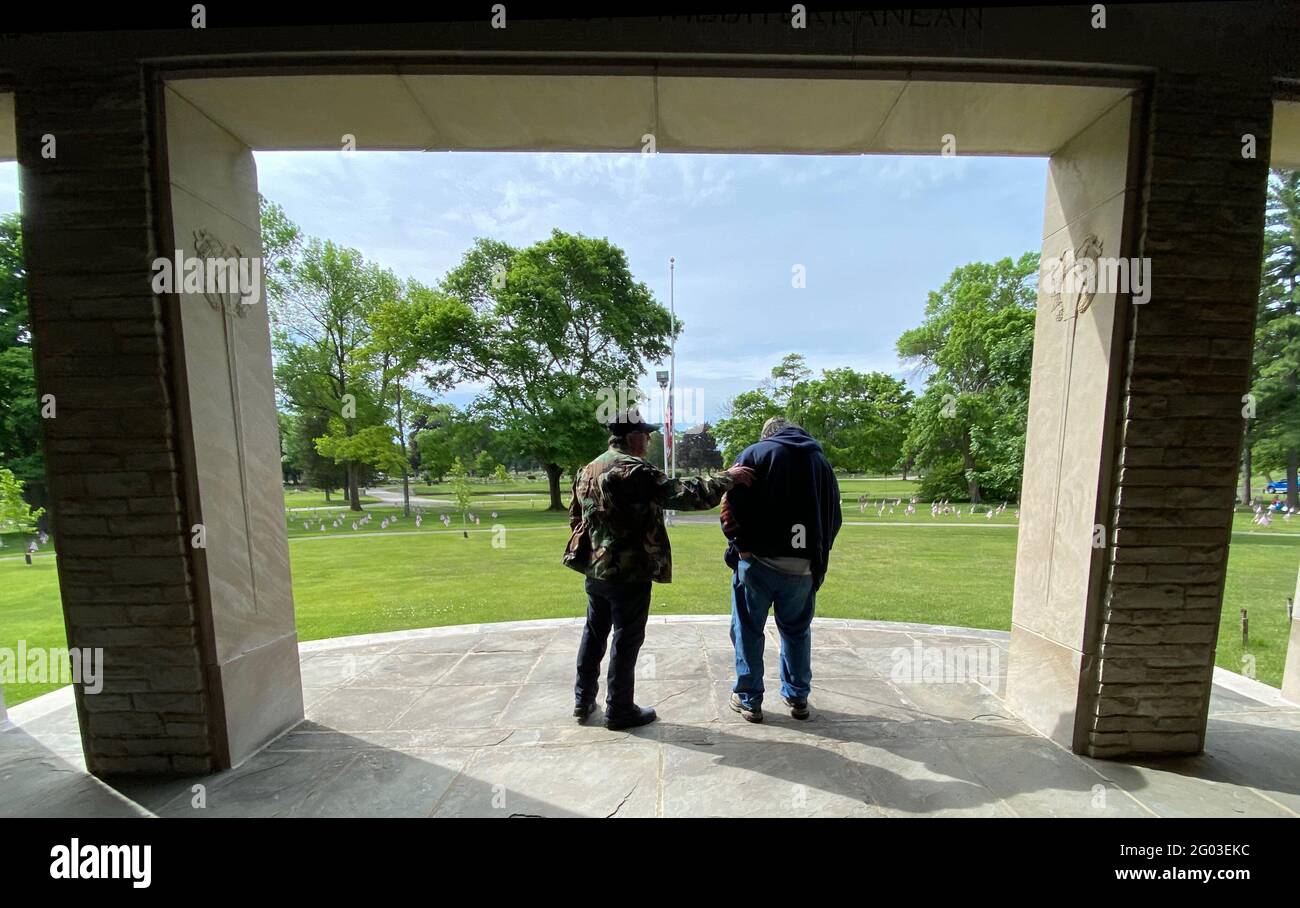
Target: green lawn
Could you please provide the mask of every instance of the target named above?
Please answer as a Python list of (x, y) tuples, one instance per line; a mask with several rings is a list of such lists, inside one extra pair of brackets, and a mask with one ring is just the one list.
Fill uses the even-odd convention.
[[(478, 495), (524, 494), (549, 497), (549, 487), (545, 477), (541, 477), (530, 482), (525, 479), (516, 477), (504, 483), (493, 480), (470, 479), (470, 483), (473, 494)], [(451, 484), (445, 481), (437, 484), (419, 483), (411, 483), (411, 494), (439, 498), (451, 498), (454, 494)], [(383, 488), (400, 494), (401, 489), (400, 483), (388, 483)], [(561, 479), (561, 487), (566, 494), (571, 482), (567, 477)]]
[[(902, 499), (904, 506), (920, 485), (916, 480), (905, 480), (895, 477), (841, 477), (839, 481), (843, 500), (856, 506), (859, 495), (865, 495), (878, 502), (881, 498)], [(487, 498), (498, 496), (533, 498), (543, 502), (550, 500), (546, 478), (540, 474), (533, 481), (517, 476), (504, 483), (491, 480), (470, 480), (473, 496)], [(420, 482), (411, 485), (411, 495), (451, 500), (454, 493), (449, 482), (431, 484)], [(567, 498), (572, 480), (566, 476), (560, 481), (563, 493)], [(400, 495), (401, 484), (387, 483), (382, 488)]]
[[(348, 508), (348, 502), (346, 496), (340, 491), (333, 491), (328, 502), (325, 498), (324, 493), (318, 490), (299, 489), (285, 490), (285, 507), (289, 509), (312, 508)], [(362, 504), (374, 502), (376, 499), (361, 495), (360, 500)]]
[[(398, 508), (370, 507), (371, 523), (353, 532), (350, 524), (361, 515), (344, 512), (344, 526), (333, 527), (334, 512), (315, 513), (306, 530), (297, 512), (288, 523), (298, 630), (302, 640), (430, 626), (580, 615), (585, 610), (580, 577), (558, 563), (567, 532), (565, 517), (519, 501), (504, 504), (485, 500), (475, 510), (481, 519), (465, 539), (456, 520), (449, 531), (438, 522), (439, 507), (428, 507), (420, 530), (409, 517), (380, 530), (382, 518), (398, 513)], [(831, 573), (819, 597), (819, 615), (1009, 629), (1016, 537), (1012, 508), (991, 520), (981, 515), (932, 518), (926, 505), (913, 517), (859, 511), (856, 492), (846, 493), (846, 525), (836, 545)], [(1264, 531), (1251, 525), (1249, 514), (1237, 514), (1220, 634), (1218, 665), (1243, 671), (1238, 610), (1249, 607), (1255, 676), (1268, 684), (1280, 685), (1287, 636), (1285, 598), (1293, 593), (1300, 559), (1300, 521), (1276, 521)], [(11, 537), (0, 561), (0, 646), (60, 646), (65, 644), (54, 557), (43, 553), (28, 567), (21, 558), (21, 538)], [(725, 614), (729, 609), (729, 576), (721, 560), (723, 547), (715, 521), (677, 524), (672, 530), (675, 582), (655, 588), (655, 612)], [(53, 685), (5, 685), (5, 699), (12, 705), (47, 691)], [(504, 538), (493, 532), (493, 526), (505, 526)]]

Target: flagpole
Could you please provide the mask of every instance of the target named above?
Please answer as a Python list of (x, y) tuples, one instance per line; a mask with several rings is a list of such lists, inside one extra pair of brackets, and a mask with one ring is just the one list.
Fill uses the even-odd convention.
[[(672, 322), (672, 332), (670, 352), (669, 409), (670, 419), (668, 427), (670, 435), (674, 432), (675, 413), (673, 405), (675, 390), (675, 336), (677, 331), (675, 313), (675, 257), (670, 257), (670, 311)], [(676, 478), (676, 450), (675, 439), (670, 438), (671, 446), (671, 467), (670, 476)]]

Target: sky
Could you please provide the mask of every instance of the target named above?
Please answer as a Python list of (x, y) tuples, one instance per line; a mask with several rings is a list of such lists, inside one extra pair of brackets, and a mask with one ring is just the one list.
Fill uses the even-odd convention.
[[(686, 391), (678, 410), (678, 424), (717, 419), (728, 399), (757, 385), (786, 353), (801, 352), (815, 372), (841, 366), (888, 372), (919, 387), (919, 377), (894, 352), (900, 333), (921, 323), (926, 299), (959, 264), (1018, 255), (1040, 247), (1047, 164), (1046, 158), (558, 153), (360, 152), (257, 152), (259, 188), (309, 234), (352, 247), (401, 276), (433, 284), (458, 262), (475, 237), (491, 237), (522, 247), (547, 237), (553, 228), (606, 238), (626, 252), (633, 276), (669, 305), (669, 256), (676, 257), (674, 304), (685, 330), (677, 346), (677, 384)], [(0, 210), (17, 208), (16, 164), (0, 165)], [(465, 385), (442, 398), (464, 405), (476, 389)], [(792, 287), (795, 266), (802, 266), (806, 287)], [(654, 364), (642, 386), (652, 386)]]

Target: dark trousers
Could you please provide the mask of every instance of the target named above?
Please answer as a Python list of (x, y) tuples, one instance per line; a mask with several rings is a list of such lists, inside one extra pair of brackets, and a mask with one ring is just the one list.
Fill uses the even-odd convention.
[(587, 619), (577, 659), (577, 679), (575, 687), (575, 702), (581, 704), (595, 702), (599, 687), (598, 673), (611, 629), (613, 634), (607, 678), (606, 714), (615, 714), (629, 712), (634, 704), (634, 681), (636, 661), (644, 639), (651, 598), (651, 581), (627, 583), (603, 581), (587, 578), (585, 587), (588, 597)]

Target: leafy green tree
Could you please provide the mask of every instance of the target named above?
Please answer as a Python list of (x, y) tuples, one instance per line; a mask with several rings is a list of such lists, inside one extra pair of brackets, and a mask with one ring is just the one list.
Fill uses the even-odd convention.
[(487, 419), (468, 410), (459, 410), (451, 404), (440, 403), (432, 406), (425, 428), (415, 435), (415, 443), (420, 453), (421, 467), (439, 482), (457, 458), (463, 463), (475, 462), (480, 453), (488, 453), (494, 466), (501, 458), (497, 454), (503, 446), (498, 437), (501, 433), (493, 427)]
[(779, 364), (772, 369), (769, 384), (773, 399), (783, 407), (787, 407), (798, 388), (809, 380), (813, 374), (802, 354), (792, 353), (786, 355)]
[(27, 489), (28, 498), (37, 506), (47, 500), (41, 421), (31, 346), (31, 333), (20, 217), (15, 213), (0, 217), (0, 403), (0, 459)]
[(713, 433), (722, 445), (723, 460), (727, 464), (733, 463), (743, 450), (760, 439), (762, 426), (770, 418), (784, 414), (784, 408), (765, 387), (737, 394), (723, 409), (724, 416), (713, 425)]
[(814, 378), (801, 354), (787, 354), (757, 389), (737, 395), (728, 405), (725, 417), (714, 426), (714, 432), (723, 444), (723, 460), (731, 463), (745, 447), (759, 440), (763, 424), (772, 417), (783, 416), (800, 425), (820, 441), (830, 463), (839, 470), (882, 472), (900, 466), (904, 459), (904, 445), (909, 425), (909, 412), (914, 396), (901, 381), (883, 373), (860, 373), (850, 368), (824, 370), (820, 378)]
[(661, 431), (655, 431), (651, 433), (644, 459), (658, 467), (662, 467), (664, 463), (664, 437)]
[(680, 433), (677, 438), (677, 465), (683, 470), (694, 472), (722, 469), (722, 456), (718, 449), (718, 443), (708, 423), (704, 423), (694, 429)]
[(302, 252), (303, 234), (300, 227), (291, 221), (282, 207), (259, 194), (259, 209), (261, 229), (262, 258), (268, 307), (274, 321), (276, 315), (284, 309), (292, 289), (298, 262)]
[[(325, 417), (325, 435), (346, 438), (384, 422), (388, 377), (375, 374), (370, 316), (388, 298), (393, 285), (377, 267), (366, 262), (359, 252), (312, 238), (305, 245), (294, 269), (291, 291), (285, 301), (272, 335), (276, 355), (275, 370), (277, 389), (288, 406), (299, 413)], [(343, 461), (351, 509), (360, 512), (359, 487), (363, 461)], [(352, 444), (345, 441), (329, 446), (331, 457), (353, 451), (377, 455), (380, 449), (368, 442)]]
[[(1274, 171), (1270, 175), (1262, 276), (1255, 336), (1253, 395), (1255, 399), (1256, 419), (1247, 423), (1247, 451), (1253, 449), (1262, 469), (1282, 471), (1287, 481), (1287, 506), (1300, 509), (1297, 474), (1300, 463), (1300, 276), (1300, 171)], [(1248, 485), (1251, 466), (1248, 458), (1245, 465)]]
[(467, 472), (460, 459), (456, 457), (449, 471), (451, 487), (456, 504), (462, 518), (462, 530), (466, 531), (467, 516), (473, 502), (473, 492)]
[(804, 378), (790, 388), (786, 414), (822, 443), (828, 459), (836, 469), (853, 472), (886, 472), (900, 465), (910, 420), (910, 409), (914, 396), (901, 381), (883, 373), (860, 373), (850, 368), (824, 370), (820, 379)]
[(459, 380), (485, 385), (476, 406), (500, 428), (512, 433), (520, 448), (542, 464), (548, 478), (551, 510), (564, 510), (559, 482), (563, 472), (589, 460), (603, 447), (607, 432), (596, 420), (603, 390), (632, 384), (645, 370), (645, 362), (665, 358), (672, 327), (670, 314), (631, 273), (625, 253), (608, 241), (554, 230), (549, 238), (520, 251), (504, 243), (480, 239), (443, 281), (442, 289), (451, 302), (441, 307), (433, 321), (440, 327), (456, 323), (455, 336), (448, 345), (439, 330), (420, 334), (427, 360), (455, 363)]
[(390, 475), (402, 471), (407, 463), (405, 453), (395, 440), (392, 428), (385, 423), (369, 426), (349, 433), (338, 426), (343, 420), (333, 417), (327, 434), (315, 439), (315, 447), (321, 455), (341, 464), (355, 465), (362, 464)]
[(490, 453), (482, 450), (474, 460), (474, 471), (476, 476), (486, 479), (491, 476), (496, 466), (496, 462)]
[[(364, 351), (370, 360), (370, 372), (378, 382), (377, 395), (380, 406), (386, 407), (395, 424), (399, 446), (402, 452), (401, 473), (403, 488), (404, 514), (410, 515), (410, 454), (408, 445), (407, 420), (413, 407), (419, 407), (418, 395), (407, 386), (422, 365), (423, 352), (416, 342), (417, 332), (432, 330), (427, 321), (431, 314), (442, 311), (442, 306), (432, 290), (413, 280), (401, 284), (390, 271), (380, 271), (376, 277), (376, 306), (368, 315), (372, 338)], [(451, 372), (439, 364), (423, 363), (426, 386), (432, 390), (444, 390), (451, 385)]]
[(504, 464), (497, 464), (493, 474), (493, 476), (496, 481), (504, 484), (509, 481), (509, 475)]
[(346, 483), (346, 470), (331, 459), (322, 455), (316, 448), (315, 439), (326, 434), (329, 418), (327, 414), (316, 412), (282, 412), (280, 413), (282, 458), (286, 473), (292, 471), (300, 481), (310, 487), (322, 490), (328, 502), (333, 490), (345, 488)]
[(37, 527), (37, 522), (44, 513), (44, 508), (32, 509), (24, 497), (23, 484), (11, 470), (0, 466), (0, 531), (11, 532), (34, 532)]
[[(939, 291), (929, 293), (923, 325), (905, 332), (896, 344), (899, 354), (928, 374), (927, 388), (918, 404), (905, 446), (906, 453), (923, 469), (939, 467), (959, 458), (970, 502), (981, 503), (984, 493), (995, 487), (1000, 494), (1018, 498), (1023, 456), (1023, 436), (1031, 364), (1038, 253), (1029, 252), (1014, 260), (1006, 258), (994, 263), (973, 263), (957, 268)], [(1017, 433), (1020, 456), (1015, 456)]]

